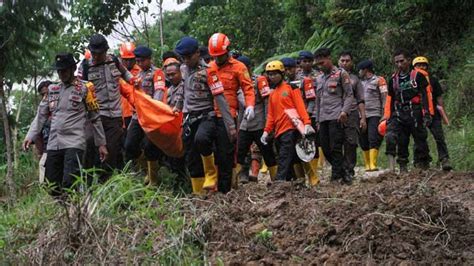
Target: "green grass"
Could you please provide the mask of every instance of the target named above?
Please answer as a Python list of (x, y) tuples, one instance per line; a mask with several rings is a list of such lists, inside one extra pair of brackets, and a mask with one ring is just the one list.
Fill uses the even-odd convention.
[[(69, 204), (65, 205), (57, 203), (48, 195), (46, 190), (33, 181), (36, 175), (30, 176), (28, 189), (13, 206), (3, 205), (0, 209), (0, 263), (62, 263), (92, 264), (105, 263), (129, 263), (194, 265), (203, 263), (201, 223), (195, 220), (196, 215), (183, 206), (190, 201), (180, 193), (170, 190), (166, 182), (160, 188), (144, 186), (141, 180), (130, 173), (116, 173), (107, 183), (86, 188), (81, 180), (76, 183), (82, 187), (81, 192), (71, 191)], [(161, 173), (164, 180), (173, 180), (165, 171)]]
[[(473, 121), (474, 119), (467, 116), (459, 120), (459, 125), (443, 126), (445, 137), (447, 144), (450, 157), (450, 161), (455, 171), (474, 171), (474, 125), (469, 121)], [(431, 167), (433, 168), (437, 167), (438, 159), (436, 144), (431, 133), (428, 130), (428, 142), (432, 159)], [(385, 154), (385, 147), (386, 143), (384, 139), (379, 150), (378, 163), (381, 168), (388, 168), (387, 156)], [(364, 164), (361, 149), (358, 149), (357, 166), (363, 166)], [(409, 151), (410, 153), (410, 161), (413, 161), (413, 138), (411, 138)]]

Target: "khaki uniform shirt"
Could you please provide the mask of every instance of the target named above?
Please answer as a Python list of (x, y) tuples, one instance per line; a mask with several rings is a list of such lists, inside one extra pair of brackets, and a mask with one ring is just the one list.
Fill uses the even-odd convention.
[(31, 140), (40, 133), (43, 126), (50, 116), (51, 118), (51, 125), (49, 138), (47, 146), (47, 150), (59, 150), (73, 148), (84, 150), (86, 149), (86, 134), (85, 130), (86, 120), (90, 121), (92, 125), (94, 136), (95, 146), (106, 145), (105, 135), (98, 110), (94, 110), (88, 111), (85, 100), (87, 95), (87, 89), (82, 81), (76, 80), (71, 84), (65, 85), (64, 83), (58, 84), (51, 84), (48, 88), (48, 96), (43, 99), (38, 108), (37, 116), (31, 126), (27, 135), (26, 139)]
[(262, 96), (259, 91), (257, 81), (255, 76), (253, 76), (252, 79), (254, 85), (255, 99), (255, 103), (254, 110), (255, 116), (252, 120), (248, 120), (244, 117), (240, 125), (240, 130), (250, 131), (254, 131), (263, 129), (265, 126), (265, 122), (266, 120), (265, 115), (265, 111), (264, 100)]
[(383, 99), (382, 98), (382, 93), (387, 93), (388, 91), (387, 84), (384, 78), (374, 75), (371, 78), (362, 80), (362, 83), (364, 90), (366, 117), (375, 117), (373, 116), (382, 117), (383, 113), (384, 106), (382, 106)]
[(182, 81), (177, 85), (171, 85), (168, 89), (168, 93), (167, 104), (172, 107), (176, 107), (179, 111), (182, 111), (183, 107), (184, 95), (184, 82)]
[(79, 75), (84, 80), (92, 82), (95, 87), (97, 99), (101, 115), (112, 118), (121, 117), (122, 115), (122, 109), (120, 87), (120, 78), (124, 78), (128, 82), (133, 76), (130, 72), (123, 67), (116, 57), (108, 54), (105, 63), (95, 64), (92, 59), (86, 61), (80, 66)]
[(184, 113), (195, 112), (199, 112), (207, 110), (213, 111), (214, 105), (211, 89), (208, 83), (208, 75), (207, 66), (201, 63), (194, 69), (184, 68), (185, 72), (184, 77), (186, 77), (184, 81), (184, 102), (183, 111)]
[(330, 120), (337, 120), (342, 111), (349, 115), (354, 99), (352, 87), (349, 74), (344, 70), (334, 66), (329, 74), (325, 73), (317, 77), (316, 86), (316, 102), (313, 114), (316, 122), (322, 122)]
[(353, 89), (353, 93), (354, 97), (352, 105), (351, 112), (356, 111), (358, 111), (358, 105), (365, 102), (364, 89), (364, 88), (359, 77), (354, 74), (351, 73), (350, 76), (351, 84)]

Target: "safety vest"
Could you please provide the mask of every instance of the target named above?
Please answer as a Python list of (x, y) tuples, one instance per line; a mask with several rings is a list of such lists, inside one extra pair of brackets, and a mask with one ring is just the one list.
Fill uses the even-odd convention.
[[(425, 76), (428, 82), (428, 86), (426, 88), (426, 92), (429, 110), (430, 115), (434, 115), (434, 111), (432, 93), (432, 88), (429, 80), (428, 73), (419, 69), (413, 69), (410, 73), (410, 83), (413, 89), (417, 89), (418, 85), (416, 81), (416, 76), (418, 72), (419, 72)], [(393, 89), (396, 91), (400, 90), (399, 89), (399, 73), (398, 71), (392, 75), (393, 85)], [(410, 101), (414, 104), (422, 104), (422, 101), (420, 93), (416, 93), (418, 94), (413, 97), (412, 97)]]
[(431, 116), (434, 116), (435, 113), (433, 101), (433, 94), (432, 96), (433, 89), (430, 81), (429, 74), (427, 71), (420, 69), (416, 69), (416, 71), (424, 75), (428, 82), (428, 86), (426, 88), (427, 97), (429, 109), (429, 112)]

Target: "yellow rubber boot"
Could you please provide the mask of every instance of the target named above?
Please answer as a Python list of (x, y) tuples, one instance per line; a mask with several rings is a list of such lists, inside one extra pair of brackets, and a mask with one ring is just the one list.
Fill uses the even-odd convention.
[(204, 181), (204, 177), (199, 177), (195, 178), (191, 178), (191, 180), (193, 192), (194, 195), (202, 195), (204, 194), (203, 187)]
[(211, 155), (207, 156), (201, 156), (202, 159), (205, 176), (205, 180), (203, 185), (203, 189), (211, 191), (217, 191), (217, 187), (218, 175), (214, 160), (214, 155), (212, 152)]
[(240, 177), (239, 175), (241, 171), (242, 167), (240, 164), (236, 164), (235, 168), (233, 168), (232, 178), (231, 183), (232, 189), (237, 189), (240, 181)]
[(323, 151), (321, 147), (318, 147), (319, 154), (318, 163), (319, 168), (323, 168), (325, 164), (325, 157)]
[(266, 164), (264, 160), (262, 160), (262, 164), (260, 169), (260, 173), (266, 173), (270, 170), (269, 169)]
[(318, 163), (319, 163), (318, 159), (314, 159), (309, 162), (309, 163), (311, 166), (314, 172), (315, 170), (315, 173), (318, 169)]
[(308, 177), (308, 184), (312, 187), (317, 186), (319, 183), (319, 179), (317, 175), (317, 171), (312, 167), (311, 162), (303, 162), (302, 165), (305, 172)]
[(371, 165), (370, 167), (371, 161), (370, 154), (369, 150), (365, 151), (364, 149), (363, 154), (364, 161), (365, 167), (365, 171), (371, 171)]
[(158, 185), (159, 182), (158, 177), (158, 170), (159, 168), (158, 161), (147, 161), (147, 176), (145, 179), (145, 183), (148, 179), (148, 184), (151, 185)]
[(277, 173), (278, 167), (277, 165), (273, 166), (268, 168), (271, 180), (274, 181), (276, 177)]
[(370, 170), (373, 171), (378, 171), (377, 163), (378, 153), (378, 149), (374, 148), (372, 150), (371, 148), (369, 152), (370, 154)]
[(294, 168), (295, 175), (297, 179), (301, 178), (305, 178), (305, 173), (303, 167), (301, 163), (297, 163), (293, 165), (293, 170)]

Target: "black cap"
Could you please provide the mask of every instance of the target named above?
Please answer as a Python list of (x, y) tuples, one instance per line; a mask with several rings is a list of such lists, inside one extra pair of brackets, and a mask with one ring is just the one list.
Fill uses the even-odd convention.
[(365, 60), (361, 62), (357, 65), (357, 66), (358, 69), (363, 70), (361, 69), (366, 69), (373, 70), (373, 62), (370, 60)]
[(297, 63), (295, 59), (289, 57), (285, 57), (280, 60), (283, 63), (284, 67), (296, 67), (297, 65)]
[(134, 50), (134, 55), (139, 58), (150, 58), (152, 54), (152, 50), (146, 46), (140, 45)]
[(53, 66), (53, 69), (58, 70), (62, 70), (74, 67), (76, 66), (76, 62), (72, 54), (70, 53), (58, 53), (55, 58), (55, 62)]
[(312, 60), (314, 59), (314, 55), (309, 51), (300, 51), (299, 54), (298, 59), (302, 60), (304, 59), (308, 59)]
[(194, 38), (187, 36), (179, 40), (175, 48), (176, 53), (177, 53), (182, 56), (190, 55), (194, 53), (199, 49), (199, 45), (197, 40)]
[(101, 53), (106, 52), (109, 48), (108, 43), (106, 39), (103, 35), (99, 34), (96, 34), (91, 36), (88, 47), (92, 54), (93, 53)]

